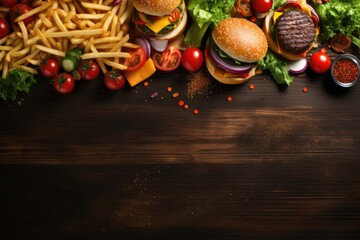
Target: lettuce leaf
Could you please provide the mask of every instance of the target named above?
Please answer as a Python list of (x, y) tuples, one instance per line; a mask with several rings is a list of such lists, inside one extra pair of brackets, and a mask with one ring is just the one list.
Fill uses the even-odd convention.
[(263, 59), (259, 61), (257, 67), (262, 70), (269, 70), (271, 74), (275, 80), (277, 84), (290, 86), (291, 85), (293, 81), (293, 76), (292, 78), (289, 74), (289, 70), (286, 61), (281, 58), (274, 53), (270, 50), (269, 49), (266, 55)]
[(234, 5), (234, 0), (222, 0), (224, 1), (216, 0), (189, 0), (187, 5), (187, 9), (192, 18), (193, 21), (185, 37), (185, 41), (189, 46), (200, 47), (202, 39), (206, 32), (208, 28), (212, 25), (216, 25), (222, 20), (230, 17), (230, 10)]
[(360, 48), (360, 7), (359, 0), (332, 0), (327, 3), (321, 4), (317, 6), (316, 10), (320, 18), (320, 40), (327, 40), (329, 39), (338, 33), (349, 35), (352, 39), (353, 43)]

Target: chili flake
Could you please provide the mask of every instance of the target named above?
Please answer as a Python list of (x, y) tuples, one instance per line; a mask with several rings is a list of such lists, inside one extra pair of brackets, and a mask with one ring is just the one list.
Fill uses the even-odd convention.
[(308, 88), (306, 87), (305, 88), (304, 86), (303, 91), (305, 94), (308, 90)]
[(228, 96), (227, 101), (230, 102), (234, 99), (230, 96)]
[(173, 98), (177, 98), (179, 96), (179, 92), (175, 92), (177, 93), (173, 93), (172, 96)]
[(186, 103), (182, 100), (179, 100), (178, 105), (180, 106), (184, 106), (185, 104)]
[(194, 109), (193, 112), (194, 115), (198, 115), (199, 114), (199, 110), (198, 109)]
[(172, 92), (172, 87), (169, 86), (167, 89), (168, 92)]
[(146, 81), (142, 84), (146, 87), (149, 85), (149, 82)]
[(357, 76), (358, 76), (359, 72), (358, 66), (352, 61), (348, 59), (339, 59), (335, 64), (333, 68), (333, 74), (337, 81), (344, 83), (350, 83), (356, 80)]
[(254, 84), (250, 84), (249, 86), (250, 90), (254, 90), (255, 86)]
[(190, 105), (186, 104), (182, 107), (186, 110), (190, 107), (188, 106)]

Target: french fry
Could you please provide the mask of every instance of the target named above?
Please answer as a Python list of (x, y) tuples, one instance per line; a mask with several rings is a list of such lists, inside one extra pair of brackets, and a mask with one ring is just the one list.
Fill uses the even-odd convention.
[[(123, 47), (127, 49), (139, 47), (129, 42), (130, 39), (128, 34), (129, 22), (133, 8), (132, 1), (124, 0), (119, 5), (113, 6), (112, 4), (113, 0), (34, 0), (32, 4), (33, 9), (26, 13), (17, 17), (14, 25), (13, 32), (0, 40), (0, 71), (2, 71), (2, 76), (5, 78), (9, 71), (15, 68), (20, 68), (35, 74), (37, 73), (36, 66), (40, 65), (43, 58), (51, 55), (60, 61), (65, 55), (68, 50), (77, 47), (82, 47), (84, 52), (81, 59), (96, 59), (103, 73), (106, 73), (108, 67), (123, 70), (128, 68), (119, 62), (119, 58), (125, 58), (130, 57), (129, 53), (124, 51)], [(27, 25), (24, 24), (23, 20), (31, 16), (35, 19), (33, 22)], [(9, 8), (0, 7), (0, 14), (6, 14), (9, 10)]]
[(19, 22), (25, 20), (25, 19), (34, 15), (52, 6), (55, 3), (52, 1), (48, 2), (45, 2), (47, 3), (40, 5), (40, 6), (33, 9), (21, 15), (15, 19), (15, 22)]

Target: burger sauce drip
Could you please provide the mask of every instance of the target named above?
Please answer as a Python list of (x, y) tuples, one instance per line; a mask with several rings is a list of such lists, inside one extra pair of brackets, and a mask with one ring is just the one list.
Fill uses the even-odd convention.
[(337, 80), (343, 83), (350, 83), (357, 79), (355, 78), (358, 76), (359, 70), (356, 64), (350, 60), (348, 59), (341, 59), (336, 62), (336, 63), (333, 70), (334, 75)]

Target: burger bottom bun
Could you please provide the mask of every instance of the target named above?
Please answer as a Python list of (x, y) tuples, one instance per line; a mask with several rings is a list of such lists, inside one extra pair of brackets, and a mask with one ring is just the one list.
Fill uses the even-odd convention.
[[(274, 13), (272, 10), (266, 17), (264, 21), (263, 27), (263, 31), (265, 34), (268, 44), (269, 48), (278, 55), (279, 55), (286, 59), (291, 60), (298, 60), (303, 58), (306, 56), (302, 56), (298, 54), (294, 54), (290, 52), (285, 50), (271, 37), (270, 33), (271, 23)], [(312, 44), (309, 49), (305, 52), (307, 52), (312, 49)]]
[(247, 77), (246, 78), (236, 77), (237, 76), (231, 77), (221, 77), (215, 74), (215, 70), (221, 72), (221, 71), (225, 72), (224, 70), (220, 69), (216, 66), (213, 63), (209, 57), (205, 57), (205, 62), (208, 70), (212, 77), (218, 81), (224, 84), (234, 85), (237, 84), (241, 84), (246, 82), (252, 77), (255, 75), (255, 69), (257, 68), (253, 67), (250, 71)]
[(176, 38), (181, 35), (184, 31), (187, 23), (187, 13), (188, 12), (184, 11), (182, 19), (178, 26), (172, 31), (166, 34), (157, 36), (156, 39), (163, 40), (171, 40)]

